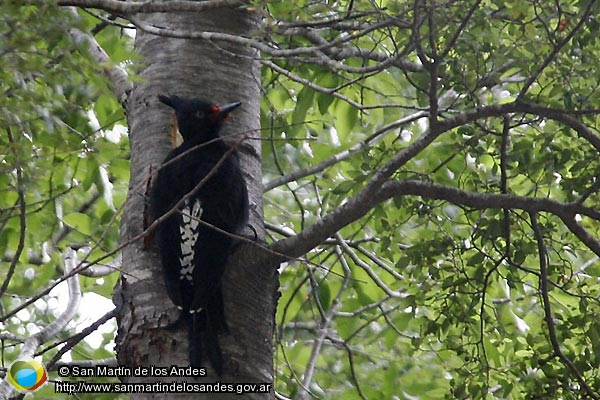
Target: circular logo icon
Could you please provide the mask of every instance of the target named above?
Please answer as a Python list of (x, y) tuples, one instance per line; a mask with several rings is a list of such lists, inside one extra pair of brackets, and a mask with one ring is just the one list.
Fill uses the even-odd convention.
[(11, 364), (7, 372), (7, 381), (11, 384), (19, 391), (24, 392), (32, 392), (38, 389), (49, 380), (48, 379), (46, 371), (42, 364), (30, 357), (22, 357)]

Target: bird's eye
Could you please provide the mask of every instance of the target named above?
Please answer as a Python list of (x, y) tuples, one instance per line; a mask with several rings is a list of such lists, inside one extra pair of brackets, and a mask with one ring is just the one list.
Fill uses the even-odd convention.
[(195, 117), (199, 119), (203, 119), (205, 116), (204, 112), (200, 110), (197, 110), (194, 114)]

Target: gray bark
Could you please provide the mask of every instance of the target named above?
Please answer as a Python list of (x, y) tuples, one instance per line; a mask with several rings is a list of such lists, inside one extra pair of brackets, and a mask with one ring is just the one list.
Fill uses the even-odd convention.
[[(121, 225), (122, 241), (127, 242), (143, 232), (144, 196), (147, 192), (149, 175), (156, 170), (170, 148), (168, 136), (170, 121), (169, 110), (157, 100), (156, 95), (161, 93), (210, 99), (222, 104), (240, 100), (243, 104), (227, 121), (223, 134), (246, 134), (254, 138), (260, 138), (259, 126), (260, 70), (256, 51), (231, 43), (210, 43), (206, 41), (161, 37), (138, 31), (136, 38), (136, 52), (141, 55), (140, 82), (135, 85), (126, 104), (131, 144), (131, 170), (130, 191)], [(246, 244), (237, 247), (229, 262), (224, 279), (225, 310), (231, 333), (220, 338), (225, 364), (225, 374), (219, 378), (209, 369), (207, 379), (166, 377), (125, 378), (127, 382), (185, 381), (189, 383), (206, 382), (234, 383), (238, 382), (273, 383), (273, 359), (272, 340), (277, 279), (275, 266), (253, 264), (253, 246)], [(129, 366), (140, 365), (164, 367), (189, 365), (187, 333), (185, 326), (167, 327), (176, 320), (179, 312), (167, 297), (155, 248), (150, 241), (136, 240), (123, 249), (123, 270), (119, 288), (115, 293), (115, 302), (120, 306), (118, 316), (117, 356), (120, 364)], [(147, 14), (139, 17), (144, 23), (181, 30), (215, 31), (247, 36), (258, 27), (259, 15), (240, 9), (222, 9), (196, 13)], [(250, 223), (261, 240), (264, 236), (262, 209), (262, 191), (259, 140), (245, 140), (239, 148), (250, 198), (251, 210)], [(192, 394), (177, 396), (183, 398), (239, 398), (237, 394), (208, 395)], [(167, 398), (169, 394), (132, 394), (132, 398)], [(272, 398), (273, 392), (267, 394), (254, 394), (249, 398)]]

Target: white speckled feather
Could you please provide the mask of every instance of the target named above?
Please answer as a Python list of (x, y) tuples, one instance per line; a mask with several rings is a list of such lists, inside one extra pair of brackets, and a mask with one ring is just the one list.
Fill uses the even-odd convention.
[(182, 214), (182, 222), (180, 226), (181, 242), (181, 254), (180, 263), (181, 267), (180, 274), (180, 279), (186, 279), (190, 282), (194, 281), (192, 276), (194, 268), (194, 249), (198, 236), (198, 232), (199, 220), (203, 211), (201, 204), (199, 200), (195, 200), (191, 208), (188, 200), (181, 212)]

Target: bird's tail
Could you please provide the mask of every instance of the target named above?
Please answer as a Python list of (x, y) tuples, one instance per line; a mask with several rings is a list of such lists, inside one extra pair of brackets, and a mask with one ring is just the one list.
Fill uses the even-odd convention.
[(204, 350), (211, 365), (220, 377), (223, 370), (223, 358), (218, 335), (223, 334), (228, 332), (228, 328), (225, 320), (222, 294), (220, 285), (208, 299), (206, 306), (199, 312), (191, 314), (191, 320), (189, 324), (189, 349), (190, 365), (198, 368), (201, 366)]

